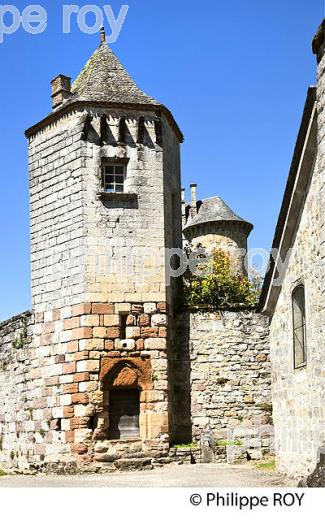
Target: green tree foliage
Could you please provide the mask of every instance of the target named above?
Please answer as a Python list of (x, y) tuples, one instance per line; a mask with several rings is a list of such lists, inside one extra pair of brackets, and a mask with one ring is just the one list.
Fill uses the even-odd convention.
[[(229, 254), (221, 250), (217, 249), (213, 253), (212, 258), (198, 266), (197, 273), (193, 274), (188, 269), (184, 277), (184, 292), (186, 303), (191, 306), (208, 306), (216, 308), (255, 307), (259, 299), (261, 284), (261, 280), (258, 276), (244, 277), (232, 272)], [(200, 276), (199, 270), (202, 271)]]

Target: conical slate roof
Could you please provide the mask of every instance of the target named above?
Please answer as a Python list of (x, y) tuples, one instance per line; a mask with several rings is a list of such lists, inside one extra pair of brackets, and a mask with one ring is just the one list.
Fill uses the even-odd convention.
[(29, 137), (46, 126), (54, 121), (63, 113), (67, 113), (76, 105), (104, 104), (108, 106), (127, 106), (130, 108), (139, 108), (150, 111), (152, 109), (160, 112), (164, 114), (174, 131), (179, 141), (183, 143), (184, 137), (173, 116), (169, 109), (159, 102), (146, 94), (138, 87), (105, 41), (102, 42), (88, 61), (73, 84), (71, 90), (71, 95), (59, 105), (53, 109), (51, 113), (45, 118), (35, 125), (26, 130), (25, 135)]
[(198, 210), (196, 215), (192, 217), (191, 213), (188, 219), (186, 224), (185, 229), (201, 224), (212, 222), (219, 222), (231, 221), (240, 222), (249, 226), (251, 230), (254, 227), (249, 223), (234, 213), (232, 209), (225, 203), (221, 197), (216, 196), (206, 199), (204, 199), (198, 203)]
[(133, 104), (160, 105), (157, 101), (140, 90), (106, 42), (103, 41), (88, 61), (72, 86), (72, 91), (73, 95), (69, 101), (86, 101)]

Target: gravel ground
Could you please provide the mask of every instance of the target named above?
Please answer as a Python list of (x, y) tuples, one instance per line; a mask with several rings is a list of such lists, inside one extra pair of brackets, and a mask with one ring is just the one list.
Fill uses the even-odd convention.
[(257, 469), (251, 465), (201, 464), (194, 465), (172, 465), (152, 470), (114, 473), (105, 475), (49, 476), (0, 476), (0, 487), (75, 487), (121, 488), (125, 487), (146, 488), (181, 487), (254, 487), (282, 487), (291, 485), (274, 472)]

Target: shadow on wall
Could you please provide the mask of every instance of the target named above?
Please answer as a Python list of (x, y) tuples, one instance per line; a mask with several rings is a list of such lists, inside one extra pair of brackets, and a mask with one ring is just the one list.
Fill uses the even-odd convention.
[(173, 420), (172, 443), (181, 444), (186, 444), (192, 441), (191, 403), (191, 372), (190, 349), (190, 314), (186, 312), (175, 317), (176, 332), (173, 347), (172, 357), (173, 371)]
[(324, 447), (319, 456), (319, 461), (313, 473), (306, 478), (301, 480), (298, 485), (298, 487), (308, 487), (312, 488), (321, 487), (325, 487), (325, 458)]

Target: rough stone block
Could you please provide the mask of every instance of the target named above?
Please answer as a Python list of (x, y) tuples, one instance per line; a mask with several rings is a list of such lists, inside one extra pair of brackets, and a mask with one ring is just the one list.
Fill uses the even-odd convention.
[(97, 350), (100, 351), (104, 349), (104, 340), (100, 338), (93, 338), (95, 339), (90, 339), (80, 340), (79, 343), (79, 347), (80, 351), (93, 351)]
[(139, 338), (141, 334), (140, 331), (140, 327), (126, 327), (126, 339), (135, 339)]
[(166, 349), (166, 339), (162, 338), (148, 338), (150, 339), (145, 339), (145, 349), (148, 350), (162, 350)]
[(137, 322), (140, 327), (146, 327), (150, 326), (150, 316), (145, 314), (143, 314), (138, 317), (138, 321)]
[(155, 313), (157, 309), (157, 307), (155, 303), (145, 303), (144, 306), (144, 313), (146, 314), (150, 314), (150, 315)]
[(124, 351), (122, 350), (130, 351), (135, 349), (135, 340), (133, 339), (128, 339), (124, 340), (116, 339), (115, 342), (114, 347), (116, 351)]
[(91, 313), (91, 304), (78, 304), (72, 306), (72, 311), (71, 309), (72, 316), (78, 316), (87, 315)]
[(72, 330), (72, 335), (71, 339), (73, 340), (82, 339), (89, 339), (93, 337), (93, 329), (90, 327), (80, 327), (82, 328), (77, 328)]
[(131, 311), (131, 304), (129, 303), (116, 303), (115, 306), (115, 314), (126, 313), (130, 313)]
[(114, 305), (112, 304), (105, 304), (99, 303), (95, 304), (96, 303), (92, 304), (92, 313), (95, 314), (113, 314), (114, 312)]
[(87, 381), (91, 380), (90, 379), (90, 374), (87, 372), (83, 372), (85, 373), (78, 373), (73, 375), (73, 381), (76, 383)]
[(104, 318), (104, 326), (107, 327), (119, 327), (120, 323), (120, 316), (115, 314), (116, 315), (105, 315)]
[(87, 417), (92, 416), (94, 411), (94, 407), (92, 405), (88, 405), (78, 404), (79, 405), (75, 405), (74, 409), (75, 415), (76, 418), (81, 417)]
[(118, 327), (108, 327), (106, 333), (106, 338), (109, 339), (114, 339), (119, 338), (120, 332), (120, 328)]
[(141, 327), (141, 337), (145, 339), (146, 338), (157, 338), (159, 335), (159, 328), (157, 327)]
[(164, 314), (153, 314), (151, 318), (151, 323), (152, 327), (156, 327), (163, 326), (167, 325), (167, 316)]
[(73, 318), (65, 319), (64, 322), (64, 330), (69, 330), (78, 328), (80, 325), (80, 319), (79, 317), (75, 317)]
[(72, 363), (65, 363), (63, 366), (63, 374), (71, 374), (75, 372), (76, 370), (76, 363), (74, 362), (70, 362)]
[(66, 394), (70, 394), (78, 392), (78, 383), (71, 383), (67, 384), (64, 384), (63, 387), (63, 392)]
[(99, 361), (97, 360), (88, 360), (84, 361), (80, 361), (76, 363), (77, 372), (95, 372), (99, 371)]
[(82, 404), (86, 405), (89, 404), (89, 397), (87, 393), (74, 393), (71, 398), (71, 402), (74, 404)]
[(91, 314), (93, 315), (89, 315), (81, 316), (80, 319), (80, 325), (83, 327), (98, 327), (99, 325), (99, 315)]

